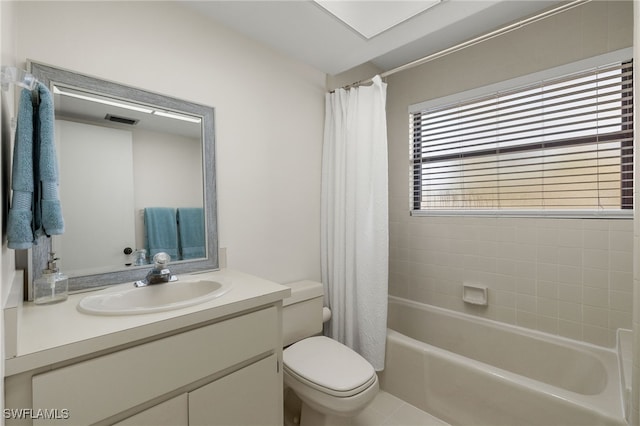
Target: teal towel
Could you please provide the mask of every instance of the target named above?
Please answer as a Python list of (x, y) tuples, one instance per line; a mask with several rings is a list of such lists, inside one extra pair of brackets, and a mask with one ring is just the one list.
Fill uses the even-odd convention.
[(41, 195), (35, 199), (41, 204), (35, 208), (39, 217), (40, 223), (36, 222), (36, 236), (45, 235), (58, 235), (64, 233), (64, 224), (58, 192), (58, 166), (54, 132), (55, 126), (54, 107), (53, 98), (48, 88), (43, 83), (38, 83), (37, 88), (39, 96), (38, 117), (36, 131), (33, 136), (37, 139), (37, 145), (39, 149), (38, 164), (38, 177), (41, 184)]
[(177, 208), (177, 214), (178, 230), (181, 259), (187, 259), (204, 258), (206, 254), (205, 245), (204, 218), (203, 208)]
[(43, 83), (38, 83), (36, 88), (39, 102), (34, 106), (31, 92), (25, 88), (21, 91), (13, 156), (12, 185), (13, 194), (12, 205), (7, 218), (7, 229), (8, 247), (14, 249), (27, 249), (31, 247), (36, 237), (43, 235), (58, 235), (64, 233), (64, 223), (58, 193), (58, 169), (54, 130), (55, 124), (53, 101), (50, 91)]
[(172, 260), (178, 260), (178, 243), (177, 230), (176, 211), (174, 208), (154, 207), (154, 208), (144, 208), (145, 236), (145, 245), (150, 259), (156, 254), (160, 252), (165, 252), (170, 255)]
[(33, 106), (30, 91), (24, 88), (21, 92), (18, 110), (18, 115), (13, 155), (12, 183), (11, 187), (13, 191), (12, 198), (12, 204), (7, 217), (7, 229), (8, 247), (12, 249), (27, 249), (32, 246), (34, 238), (34, 231), (32, 227), (33, 207), (34, 176), (33, 137), (34, 130), (33, 121)]

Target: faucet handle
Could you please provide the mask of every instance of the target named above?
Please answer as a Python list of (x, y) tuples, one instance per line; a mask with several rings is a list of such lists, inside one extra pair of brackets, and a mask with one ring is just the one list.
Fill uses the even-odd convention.
[(177, 281), (178, 279), (176, 276), (172, 275), (170, 271), (167, 267), (168, 264), (171, 259), (170, 255), (164, 252), (159, 252), (153, 256), (154, 266), (147, 274), (145, 280), (136, 281), (134, 284), (135, 287), (143, 287), (152, 284), (156, 284)]
[(170, 255), (168, 253), (164, 252), (159, 252), (153, 256), (153, 260), (156, 268), (159, 269), (164, 269), (169, 263), (171, 259)]

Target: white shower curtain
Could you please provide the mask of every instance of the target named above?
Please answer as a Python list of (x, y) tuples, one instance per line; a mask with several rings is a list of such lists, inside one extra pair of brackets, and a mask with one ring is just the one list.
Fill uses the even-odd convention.
[(388, 173), (386, 119), (386, 84), (376, 75), (371, 86), (363, 86), (348, 90), (340, 89), (326, 95), (326, 109), (322, 172), (322, 209), (321, 222), (322, 278), (325, 294), (325, 303), (332, 309), (332, 318), (325, 331), (329, 336), (357, 351), (379, 371), (384, 368), (388, 287)]

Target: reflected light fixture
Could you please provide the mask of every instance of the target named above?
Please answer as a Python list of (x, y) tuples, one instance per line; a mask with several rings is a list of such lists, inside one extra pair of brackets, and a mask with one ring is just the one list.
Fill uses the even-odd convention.
[(153, 109), (136, 105), (120, 102), (113, 100), (101, 97), (87, 95), (66, 89), (62, 91), (58, 86), (54, 86), (53, 92), (57, 94), (75, 98), (103, 104), (149, 114), (153, 113)]
[(178, 113), (156, 110), (141, 105), (122, 102), (96, 95), (86, 94), (82, 92), (78, 92), (72, 89), (66, 88), (63, 91), (59, 86), (54, 86), (53, 93), (74, 98), (103, 104), (111, 106), (159, 116), (174, 119), (196, 123), (201, 123), (201, 118)]
[(174, 113), (164, 111), (154, 110), (152, 114), (164, 117), (169, 118), (185, 121), (196, 123), (200, 123), (202, 118), (190, 116)]

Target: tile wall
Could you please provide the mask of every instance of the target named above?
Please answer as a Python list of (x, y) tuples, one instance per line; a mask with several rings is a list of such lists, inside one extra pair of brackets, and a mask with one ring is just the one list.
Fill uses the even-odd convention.
[[(632, 373), (632, 388), (630, 424), (635, 425), (640, 424), (640, 304), (636, 303), (634, 310), (633, 323), (633, 350)], [(634, 240), (635, 251), (634, 260), (634, 289), (635, 298), (640, 297), (640, 216), (636, 213), (635, 217)], [(634, 58), (640, 58), (640, 2), (635, 1), (633, 9), (634, 23), (633, 39), (635, 40), (634, 45)], [(636, 84), (634, 91), (634, 108), (635, 138), (634, 145), (636, 153), (636, 160), (638, 157), (638, 129), (640, 129), (640, 84)], [(636, 183), (640, 181), (640, 169), (635, 166), (634, 175), (634, 202), (636, 207), (640, 201), (640, 186)], [(640, 67), (634, 66), (634, 82), (640, 81)]]
[[(413, 217), (409, 215), (410, 167), (408, 106), (477, 88), (633, 46), (634, 36), (633, 11), (638, 2), (609, 0), (585, 3), (570, 10), (452, 54), (388, 77), (387, 118), (389, 153), (390, 234), (390, 293), (419, 301), (606, 346), (613, 346), (617, 327), (631, 328), (633, 297), (633, 220), (470, 217)], [(465, 305), (462, 300), (462, 286), (467, 281), (489, 287), (489, 304), (487, 308)]]
[[(409, 217), (407, 208), (399, 208), (397, 202), (390, 212), (390, 294), (579, 340), (603, 346), (614, 346), (617, 328), (631, 328), (633, 303), (633, 219), (579, 219), (468, 217)], [(462, 285), (467, 282), (485, 285), (489, 290), (489, 304), (485, 307), (466, 304), (462, 301)]]

